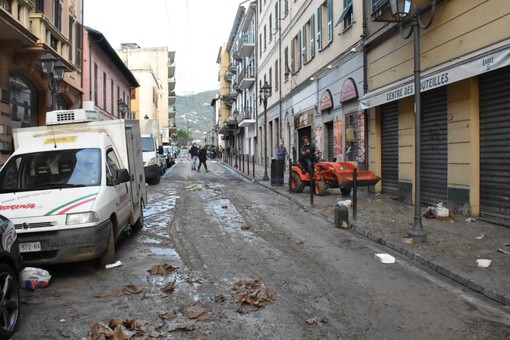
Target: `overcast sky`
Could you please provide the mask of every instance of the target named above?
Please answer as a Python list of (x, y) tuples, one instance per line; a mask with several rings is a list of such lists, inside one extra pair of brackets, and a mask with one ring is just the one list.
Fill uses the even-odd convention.
[(237, 0), (84, 0), (84, 25), (99, 31), (104, 35), (114, 49), (119, 50), (121, 43), (136, 43), (141, 47), (162, 47), (166, 46), (176, 51), (176, 93), (180, 95), (218, 89), (218, 65), (216, 61), (220, 47), (227, 42), (238, 7), (243, 1)]

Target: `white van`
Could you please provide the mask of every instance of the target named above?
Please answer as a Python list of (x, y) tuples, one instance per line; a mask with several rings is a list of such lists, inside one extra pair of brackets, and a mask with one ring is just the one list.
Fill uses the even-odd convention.
[(13, 129), (15, 151), (0, 170), (0, 212), (11, 220), (15, 225), (19, 240), (19, 246), (26, 264), (47, 264), (82, 261), (99, 258), (103, 264), (115, 262), (115, 243), (122, 231), (128, 227), (140, 230), (143, 226), (143, 208), (147, 202), (147, 197), (142, 158), (139, 124), (137, 120), (120, 120), (100, 121), (96, 110), (55, 110), (47, 113), (47, 126)]

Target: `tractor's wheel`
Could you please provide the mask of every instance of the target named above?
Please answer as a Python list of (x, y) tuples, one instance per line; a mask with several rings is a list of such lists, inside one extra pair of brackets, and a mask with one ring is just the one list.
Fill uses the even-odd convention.
[(291, 177), (291, 184), (292, 192), (295, 193), (299, 193), (303, 192), (304, 188), (304, 185), (299, 176), (296, 172), (292, 172)]
[(327, 184), (324, 180), (320, 180), (315, 182), (315, 194), (318, 196), (323, 196), (327, 194), (327, 188), (328, 190)]
[(343, 196), (349, 196), (351, 192), (352, 188), (342, 188), (340, 189)]

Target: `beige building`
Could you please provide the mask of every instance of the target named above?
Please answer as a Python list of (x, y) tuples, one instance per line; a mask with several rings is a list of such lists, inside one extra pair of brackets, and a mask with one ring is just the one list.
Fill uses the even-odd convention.
[[(13, 150), (11, 129), (17, 127), (45, 125), (45, 112), (55, 109), (76, 108), (81, 107), (82, 93), (82, 40), (83, 4), (82, 0), (64, 0), (54, 1), (32, 0), (0, 1), (0, 163), (3, 163)], [(51, 61), (55, 71), (47, 75), (43, 71), (41, 60), (42, 56)]]
[[(506, 225), (510, 225), (510, 118), (510, 43), (508, 29), (510, 22), (510, 2), (503, 0), (480, 1), (476, 0), (451, 1), (437, 1), (434, 9), (430, 0), (412, 0), (411, 13), (403, 19), (402, 35), (398, 23), (385, 21), (393, 19), (388, 0), (366, 1), (369, 33), (365, 41), (368, 92), (361, 100), (362, 107), (369, 112), (370, 168), (382, 176), (382, 180), (378, 187), (383, 193), (396, 193), (405, 201), (414, 202), (416, 186), (416, 148), (419, 147), (421, 204), (435, 204), (441, 201), (456, 213), (477, 216)], [(416, 41), (421, 48), (416, 54), (421, 62), (420, 92), (421, 110), (419, 125), (415, 123), (415, 105), (414, 66)], [(419, 30), (419, 40), (402, 38), (410, 31), (414, 9), (419, 9), (421, 23), (426, 24), (432, 19), (430, 27)], [(421, 132), (416, 138), (417, 125)]]
[(175, 102), (175, 51), (169, 51), (167, 47), (162, 47), (142, 48), (135, 43), (124, 43), (118, 52), (119, 56), (128, 68), (134, 75), (140, 86), (131, 97), (131, 110), (134, 114), (135, 119), (158, 119), (159, 121), (163, 143), (167, 144), (171, 142), (171, 136), (175, 128), (175, 110), (174, 106)]

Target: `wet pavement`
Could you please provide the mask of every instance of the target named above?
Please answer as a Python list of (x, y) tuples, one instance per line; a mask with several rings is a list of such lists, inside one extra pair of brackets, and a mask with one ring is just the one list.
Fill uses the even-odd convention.
[[(356, 219), (354, 219), (352, 206), (349, 210), (349, 218), (350, 228), (345, 232), (355, 232), (373, 241), (388, 247), (388, 252), (398, 252), (478, 293), (506, 306), (510, 306), (510, 228), (493, 224), (459, 215), (447, 220), (422, 217), (422, 225), (427, 234), (426, 243), (417, 243), (409, 238), (408, 231), (414, 224), (415, 207), (395, 200), (387, 195), (370, 193), (366, 187), (360, 187), (357, 193)], [(222, 163), (243, 174), (255, 184), (262, 185), (306, 209), (320, 214), (332, 222), (332, 227), (336, 227), (334, 216), (338, 201), (352, 200), (353, 196), (342, 196), (339, 189), (329, 189), (326, 196), (313, 196), (313, 205), (308, 186), (302, 193), (289, 193), (288, 172), (285, 172), (284, 184), (279, 186), (272, 185), (271, 180), (263, 181), (266, 173), (270, 179), (270, 165), (267, 169), (259, 165), (251, 165), (249, 170), (241, 165), (236, 168), (234, 164)], [(476, 261), (480, 259), (490, 260), (489, 267), (480, 267)]]

